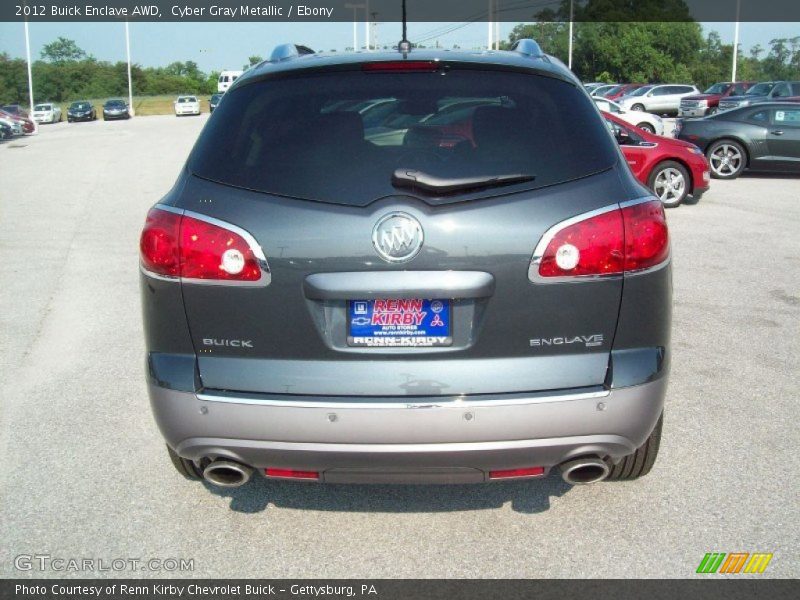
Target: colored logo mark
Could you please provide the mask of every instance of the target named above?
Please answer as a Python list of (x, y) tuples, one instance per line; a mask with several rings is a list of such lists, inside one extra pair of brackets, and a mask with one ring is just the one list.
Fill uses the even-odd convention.
[(697, 573), (706, 574), (728, 574), (751, 573), (759, 574), (764, 572), (773, 556), (773, 553), (706, 553), (696, 571)]

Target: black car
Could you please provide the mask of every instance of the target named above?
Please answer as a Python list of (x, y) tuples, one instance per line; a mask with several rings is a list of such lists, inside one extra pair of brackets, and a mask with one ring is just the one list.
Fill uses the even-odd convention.
[(209, 102), (209, 111), (212, 112), (216, 109), (223, 96), (223, 93), (215, 93), (210, 97)]
[(0, 140), (4, 140), (13, 137), (13, 129), (8, 125), (4, 123), (0, 123)]
[(113, 99), (107, 101), (103, 106), (103, 120), (128, 119), (130, 118), (130, 114), (128, 104), (123, 100), (117, 99)]
[[(662, 202), (634, 178), (595, 105), (573, 74), (531, 40), (521, 40), (509, 51), (486, 53), (433, 50), (332, 54), (319, 61), (306, 47), (280, 46), (267, 61), (238, 77), (201, 133), (175, 186), (149, 211), (140, 242), (141, 285), (151, 405), (175, 467), (184, 475), (227, 487), (243, 485), (255, 472), (271, 478), (326, 482), (461, 483), (543, 477), (555, 467), (570, 484), (639, 478), (651, 470), (658, 448), (670, 359), (671, 265), (669, 238)], [(383, 118), (362, 112), (386, 99), (397, 101)]]
[(800, 104), (788, 102), (773, 102), (726, 111), (706, 118), (685, 120), (679, 124), (678, 138), (693, 143), (703, 150), (709, 160), (712, 177), (722, 179), (732, 179), (737, 177), (746, 169), (758, 171), (800, 172)]
[(67, 111), (67, 118), (68, 122), (85, 121), (91, 121), (96, 120), (97, 117), (96, 110), (92, 103), (85, 101), (76, 101), (70, 105)]

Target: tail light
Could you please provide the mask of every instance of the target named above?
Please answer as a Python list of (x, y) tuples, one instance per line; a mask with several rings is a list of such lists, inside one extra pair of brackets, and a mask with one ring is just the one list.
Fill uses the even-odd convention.
[(190, 281), (267, 285), (269, 273), (262, 250), (250, 234), (232, 225), (198, 215), (174, 212), (156, 206), (148, 214), (140, 241), (140, 255), (143, 268), (153, 274)]
[(319, 479), (319, 473), (315, 471), (303, 471), (290, 469), (270, 468), (265, 468), (265, 476), (272, 477), (294, 479), (317, 480)]
[(557, 281), (585, 277), (598, 277), (640, 271), (654, 267), (666, 261), (669, 255), (669, 239), (665, 215), (661, 201), (653, 199), (626, 206), (603, 209), (570, 219), (554, 227), (545, 234), (535, 250), (529, 271), (530, 281)]
[(369, 72), (433, 72), (438, 70), (442, 65), (438, 61), (399, 60), (397, 61), (370, 62), (362, 64), (362, 70)]

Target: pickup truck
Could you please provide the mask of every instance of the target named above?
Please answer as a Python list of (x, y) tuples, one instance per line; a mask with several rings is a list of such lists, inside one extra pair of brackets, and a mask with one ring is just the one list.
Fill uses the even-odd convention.
[(731, 96), (719, 102), (719, 111), (723, 111), (750, 105), (773, 101), (782, 101), (786, 98), (800, 96), (800, 81), (771, 81), (769, 82), (761, 82), (749, 88), (743, 95), (735, 96)]
[(714, 84), (702, 94), (694, 95), (685, 97), (681, 100), (679, 112), (679, 117), (702, 117), (709, 116), (717, 112), (720, 101), (731, 96), (739, 96), (743, 94), (756, 83), (754, 82), (720, 82)]

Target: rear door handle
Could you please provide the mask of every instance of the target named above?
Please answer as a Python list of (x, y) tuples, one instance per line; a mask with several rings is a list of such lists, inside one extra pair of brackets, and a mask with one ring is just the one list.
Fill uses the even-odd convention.
[(784, 131), (782, 130), (776, 130), (769, 132), (772, 134), (778, 136), (784, 135)]

